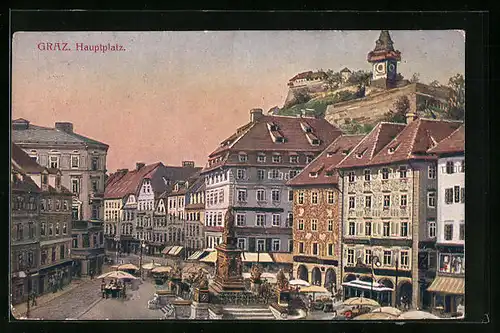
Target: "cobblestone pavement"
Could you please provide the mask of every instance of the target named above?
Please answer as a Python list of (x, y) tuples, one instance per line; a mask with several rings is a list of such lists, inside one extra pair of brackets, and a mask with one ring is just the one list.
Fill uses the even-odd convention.
[(30, 318), (37, 318), (47, 320), (64, 320), (68, 318), (76, 318), (79, 314), (83, 312), (96, 301), (100, 299), (101, 296), (100, 291), (100, 280), (94, 279), (80, 285), (76, 288), (30, 311)]
[(104, 299), (98, 303), (87, 312), (77, 319), (82, 320), (127, 320), (150, 319), (158, 320), (163, 318), (163, 313), (159, 310), (152, 310), (147, 308), (147, 304), (148, 300), (152, 299), (155, 289), (153, 284), (149, 281), (143, 281), (137, 290), (127, 290), (127, 300), (111, 299)]

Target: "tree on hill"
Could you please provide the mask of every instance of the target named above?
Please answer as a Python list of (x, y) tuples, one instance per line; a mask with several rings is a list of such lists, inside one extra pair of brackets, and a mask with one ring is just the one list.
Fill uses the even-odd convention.
[(330, 89), (334, 89), (338, 88), (338, 87), (341, 82), (341, 76), (339, 72), (334, 72), (333, 70), (329, 69), (326, 71), (327, 77), (326, 81), (328, 85), (328, 86)]
[(400, 96), (394, 103), (392, 108), (385, 114), (384, 121), (398, 123), (406, 123), (406, 115), (407, 113), (410, 109), (410, 102), (407, 96)]
[(448, 86), (452, 91), (451, 95), (448, 101), (448, 114), (451, 119), (458, 120), (464, 120), (465, 114), (465, 80), (463, 74), (457, 74), (450, 78), (448, 82)]
[(352, 84), (353, 85), (369, 85), (370, 81), (371, 81), (372, 73), (368, 71), (359, 70), (359, 71), (354, 72), (350, 77), (348, 81), (348, 83)]

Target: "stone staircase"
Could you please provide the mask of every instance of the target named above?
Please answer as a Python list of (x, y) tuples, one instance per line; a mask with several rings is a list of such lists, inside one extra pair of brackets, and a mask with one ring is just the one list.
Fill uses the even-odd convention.
[(272, 313), (267, 306), (256, 307), (248, 306), (224, 306), (223, 311), (223, 319), (226, 320), (276, 320), (275, 316)]

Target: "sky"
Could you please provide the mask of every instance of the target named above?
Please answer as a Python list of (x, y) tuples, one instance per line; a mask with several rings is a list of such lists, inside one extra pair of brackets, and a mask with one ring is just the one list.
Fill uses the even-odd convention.
[[(205, 166), (208, 156), (222, 141), (250, 119), (249, 111), (253, 108), (261, 108), (265, 111), (275, 106), (282, 106), (288, 91), (287, 81), (299, 72), (320, 69), (337, 71), (345, 67), (355, 70), (370, 70), (371, 66), (366, 60), (367, 53), (373, 49), (381, 31), (182, 31), (159, 32), (17, 32), (12, 39), (12, 119), (23, 118), (36, 125), (52, 127), (56, 121), (73, 122), (75, 132), (108, 144), (107, 169), (111, 172), (121, 168), (134, 168), (136, 162), (154, 163), (160, 161), (167, 165), (180, 165), (182, 160), (193, 160), (198, 166)], [(450, 76), (465, 72), (465, 35), (463, 31), (445, 30), (428, 31), (390, 31), (395, 48), (402, 52), (402, 60), (397, 69), (407, 78), (417, 71), (423, 83), (437, 80), (446, 84)], [(104, 52), (81, 51), (77, 49), (78, 45), (122, 45), (122, 51)], [(47, 43), (66, 43), (70, 51), (45, 50), (38, 44)]]

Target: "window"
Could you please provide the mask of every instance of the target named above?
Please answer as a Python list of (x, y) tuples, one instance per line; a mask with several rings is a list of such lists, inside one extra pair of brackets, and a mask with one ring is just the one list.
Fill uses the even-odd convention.
[(327, 255), (329, 256), (333, 256), (334, 254), (334, 244), (330, 243), (327, 246)]
[(371, 265), (372, 261), (372, 250), (368, 249), (366, 249), (365, 252), (365, 258), (364, 260), (365, 264), (370, 265)]
[(291, 155), (289, 161), (290, 159), (290, 163), (294, 163), (294, 164), (298, 163), (298, 156), (296, 155)]
[(334, 191), (328, 191), (327, 194), (327, 203), (330, 204), (334, 204)]
[(312, 254), (314, 255), (318, 255), (319, 253), (319, 247), (318, 243), (313, 243), (312, 246)]
[(247, 194), (246, 190), (242, 189), (239, 189), (238, 192), (237, 196), (237, 200), (240, 202), (246, 202), (247, 200)]
[(436, 165), (429, 165), (428, 168), (428, 179), (436, 179)]
[(59, 199), (56, 199), (55, 202), (55, 207), (57, 211), (59, 211), (61, 207), (61, 203)]
[(349, 226), (348, 233), (349, 236), (353, 236), (355, 235), (356, 227), (356, 223), (354, 222), (349, 222)]
[(298, 204), (304, 204), (304, 192), (299, 192), (298, 195)]
[(453, 238), (453, 224), (449, 223), (444, 225), (444, 239), (448, 241), (451, 241)]
[(288, 212), (287, 217), (286, 223), (286, 227), (288, 227), (292, 228), (293, 226), (293, 214), (292, 212)]
[(383, 236), (388, 237), (390, 236), (390, 222), (383, 222)]
[(47, 223), (43, 222), (41, 224), (40, 230), (40, 234), (41, 236), (45, 236), (46, 234), (46, 224)]
[(99, 165), (98, 164), (99, 158), (97, 156), (93, 156), (95, 157), (92, 157), (91, 162), (91, 170), (94, 171), (98, 170)]
[(16, 224), (16, 239), (18, 240), (22, 240), (23, 238), (23, 228), (22, 224)]
[(92, 205), (92, 219), (98, 219), (99, 217), (99, 206), (97, 205)]
[(315, 192), (315, 191), (311, 193), (311, 203), (314, 204), (318, 204), (318, 192)]
[(261, 227), (265, 226), (265, 215), (263, 214), (257, 214), (256, 217), (256, 226), (261, 226)]
[(48, 235), (51, 236), (53, 235), (53, 224), (51, 223), (49, 223), (49, 230)]
[(383, 265), (388, 266), (390, 266), (392, 263), (392, 252), (390, 251), (384, 251), (383, 258)]
[(371, 236), (372, 232), (372, 222), (368, 221), (365, 221), (365, 235), (367, 236)]
[(275, 252), (279, 252), (280, 250), (280, 239), (272, 239), (272, 251)]
[(52, 168), (59, 168), (59, 156), (57, 156), (51, 155), (53, 156), (49, 156), (49, 167)]
[(465, 203), (465, 188), (463, 187), (460, 189), (461, 193), (461, 203)]
[(265, 170), (261, 169), (258, 169), (257, 172), (257, 176), (258, 180), (264, 180), (265, 178)]
[(308, 164), (312, 162), (314, 158), (312, 155), (306, 155), (306, 164)]
[(64, 259), (65, 257), (65, 247), (63, 243), (59, 248), (60, 252), (59, 250), (60, 254), (60, 259)]
[(265, 250), (265, 240), (263, 239), (257, 239), (257, 251), (260, 252), (264, 252)]
[(433, 208), (437, 207), (436, 206), (436, 192), (434, 191), (429, 191), (427, 195), (428, 201), (428, 207)]
[(279, 202), (280, 200), (280, 190), (273, 189), (272, 192), (272, 201), (275, 202)]
[(244, 238), (238, 238), (237, 241), (237, 247), (240, 249), (245, 250), (246, 248), (246, 239)]
[(371, 181), (371, 171), (369, 169), (365, 169), (364, 172), (364, 180), (367, 182)]
[(347, 264), (352, 264), (350, 265), (354, 264), (354, 249), (348, 249), (347, 252)]
[(256, 197), (257, 201), (265, 201), (265, 190), (261, 189), (258, 189), (256, 192)]
[(317, 231), (318, 224), (318, 220), (316, 219), (312, 219), (311, 222), (311, 230), (313, 231)]
[(355, 175), (354, 171), (350, 171), (349, 173), (348, 171), (348, 182), (352, 183), (355, 182)]
[(449, 174), (453, 174), (454, 172), (454, 163), (453, 161), (450, 161), (446, 162), (446, 173)]
[(43, 265), (47, 264), (47, 258), (48, 254), (46, 249), (42, 249), (44, 250), (41, 250), (41, 265)]
[(465, 160), (461, 160), (460, 164), (461, 162), (460, 168), (460, 172), (463, 173), (465, 172)]
[(278, 226), (279, 228), (280, 224), (280, 214), (273, 214), (272, 219), (272, 225), (274, 226)]
[(304, 221), (303, 219), (299, 219), (298, 222), (298, 230), (304, 230)]
[(266, 161), (266, 157), (265, 154), (258, 154), (257, 157), (257, 162), (262, 163), (264, 163)]
[(41, 199), (40, 202), (40, 209), (43, 211), (46, 209), (45, 200), (46, 199)]
[(384, 180), (388, 180), (389, 178), (389, 169), (387, 168), (383, 168), (382, 171), (382, 179)]
[(383, 207), (384, 209), (388, 209), (390, 206), (390, 195), (384, 195), (383, 200)]
[(365, 208), (370, 208), (372, 207), (372, 203), (371, 196), (365, 196)]
[(69, 210), (69, 204), (68, 200), (64, 200), (63, 203), (63, 210), (65, 211)]
[(281, 161), (281, 156), (279, 155), (273, 155), (272, 158), (272, 162), (275, 163), (280, 163)]
[(289, 239), (288, 242), (288, 252), (293, 252), (293, 239)]
[(35, 233), (36, 229), (33, 222), (29, 222), (28, 226), (29, 230), (28, 228), (29, 234), (29, 239), (31, 239), (35, 238)]
[(289, 179), (293, 179), (299, 172), (298, 170), (290, 170), (289, 173)]
[[(97, 192), (99, 191), (99, 181), (95, 179), (93, 180), (92, 181), (92, 191)], [(149, 189), (148, 187), (148, 191), (149, 193)]]
[(59, 235), (60, 233), (60, 227), (59, 223), (56, 223), (55, 231), (55, 235)]
[(454, 186), (454, 201), (455, 203), (459, 203), (460, 201), (460, 186)]
[(460, 223), (459, 228), (459, 240), (464, 240), (465, 238), (465, 225), (464, 223)]
[(221, 226), (222, 224), (222, 219), (223, 217), (221, 212), (220, 211), (217, 215), (217, 226)]
[(79, 156), (77, 155), (72, 155), (71, 158), (71, 168), (78, 168), (79, 166)]
[(327, 221), (327, 225), (328, 231), (333, 231), (333, 219), (332, 221), (331, 219)]
[(350, 196), (349, 199), (349, 209), (355, 209), (355, 198), (354, 196)]
[(402, 250), (400, 253), (400, 263), (402, 267), (407, 268), (409, 267), (409, 252), (406, 250)]
[(245, 154), (239, 154), (239, 162), (247, 162), (248, 158), (249, 157)]
[(445, 190), (445, 203), (448, 204), (452, 204), (453, 202), (453, 188), (448, 188), (446, 189)]
[(52, 247), (51, 252), (51, 258), (52, 262), (56, 261), (56, 247)]
[(240, 180), (244, 179), (245, 177), (245, 170), (243, 169), (237, 169), (237, 176), (236, 178)]
[(223, 189), (219, 191), (219, 203), (223, 203), (224, 201), (224, 191)]
[(288, 193), (288, 200), (289, 202), (293, 202), (293, 190), (289, 190)]
[(78, 178), (72, 178), (71, 181), (72, 188), (72, 192), (75, 194), (79, 194), (80, 190), (80, 183)]
[(402, 207), (406, 207), (407, 205), (407, 196), (406, 194), (402, 194), (400, 198), (400, 206)]
[(407, 237), (408, 235), (409, 223), (407, 222), (401, 222), (400, 229), (400, 236), (403, 237)]
[(244, 214), (236, 214), (236, 225), (241, 226), (246, 225), (246, 215)]
[(404, 179), (407, 178), (407, 167), (405, 166), (401, 166), (399, 170), (400, 176), (400, 178)]
[(302, 254), (304, 253), (304, 244), (303, 242), (299, 242), (299, 247), (298, 252)]

